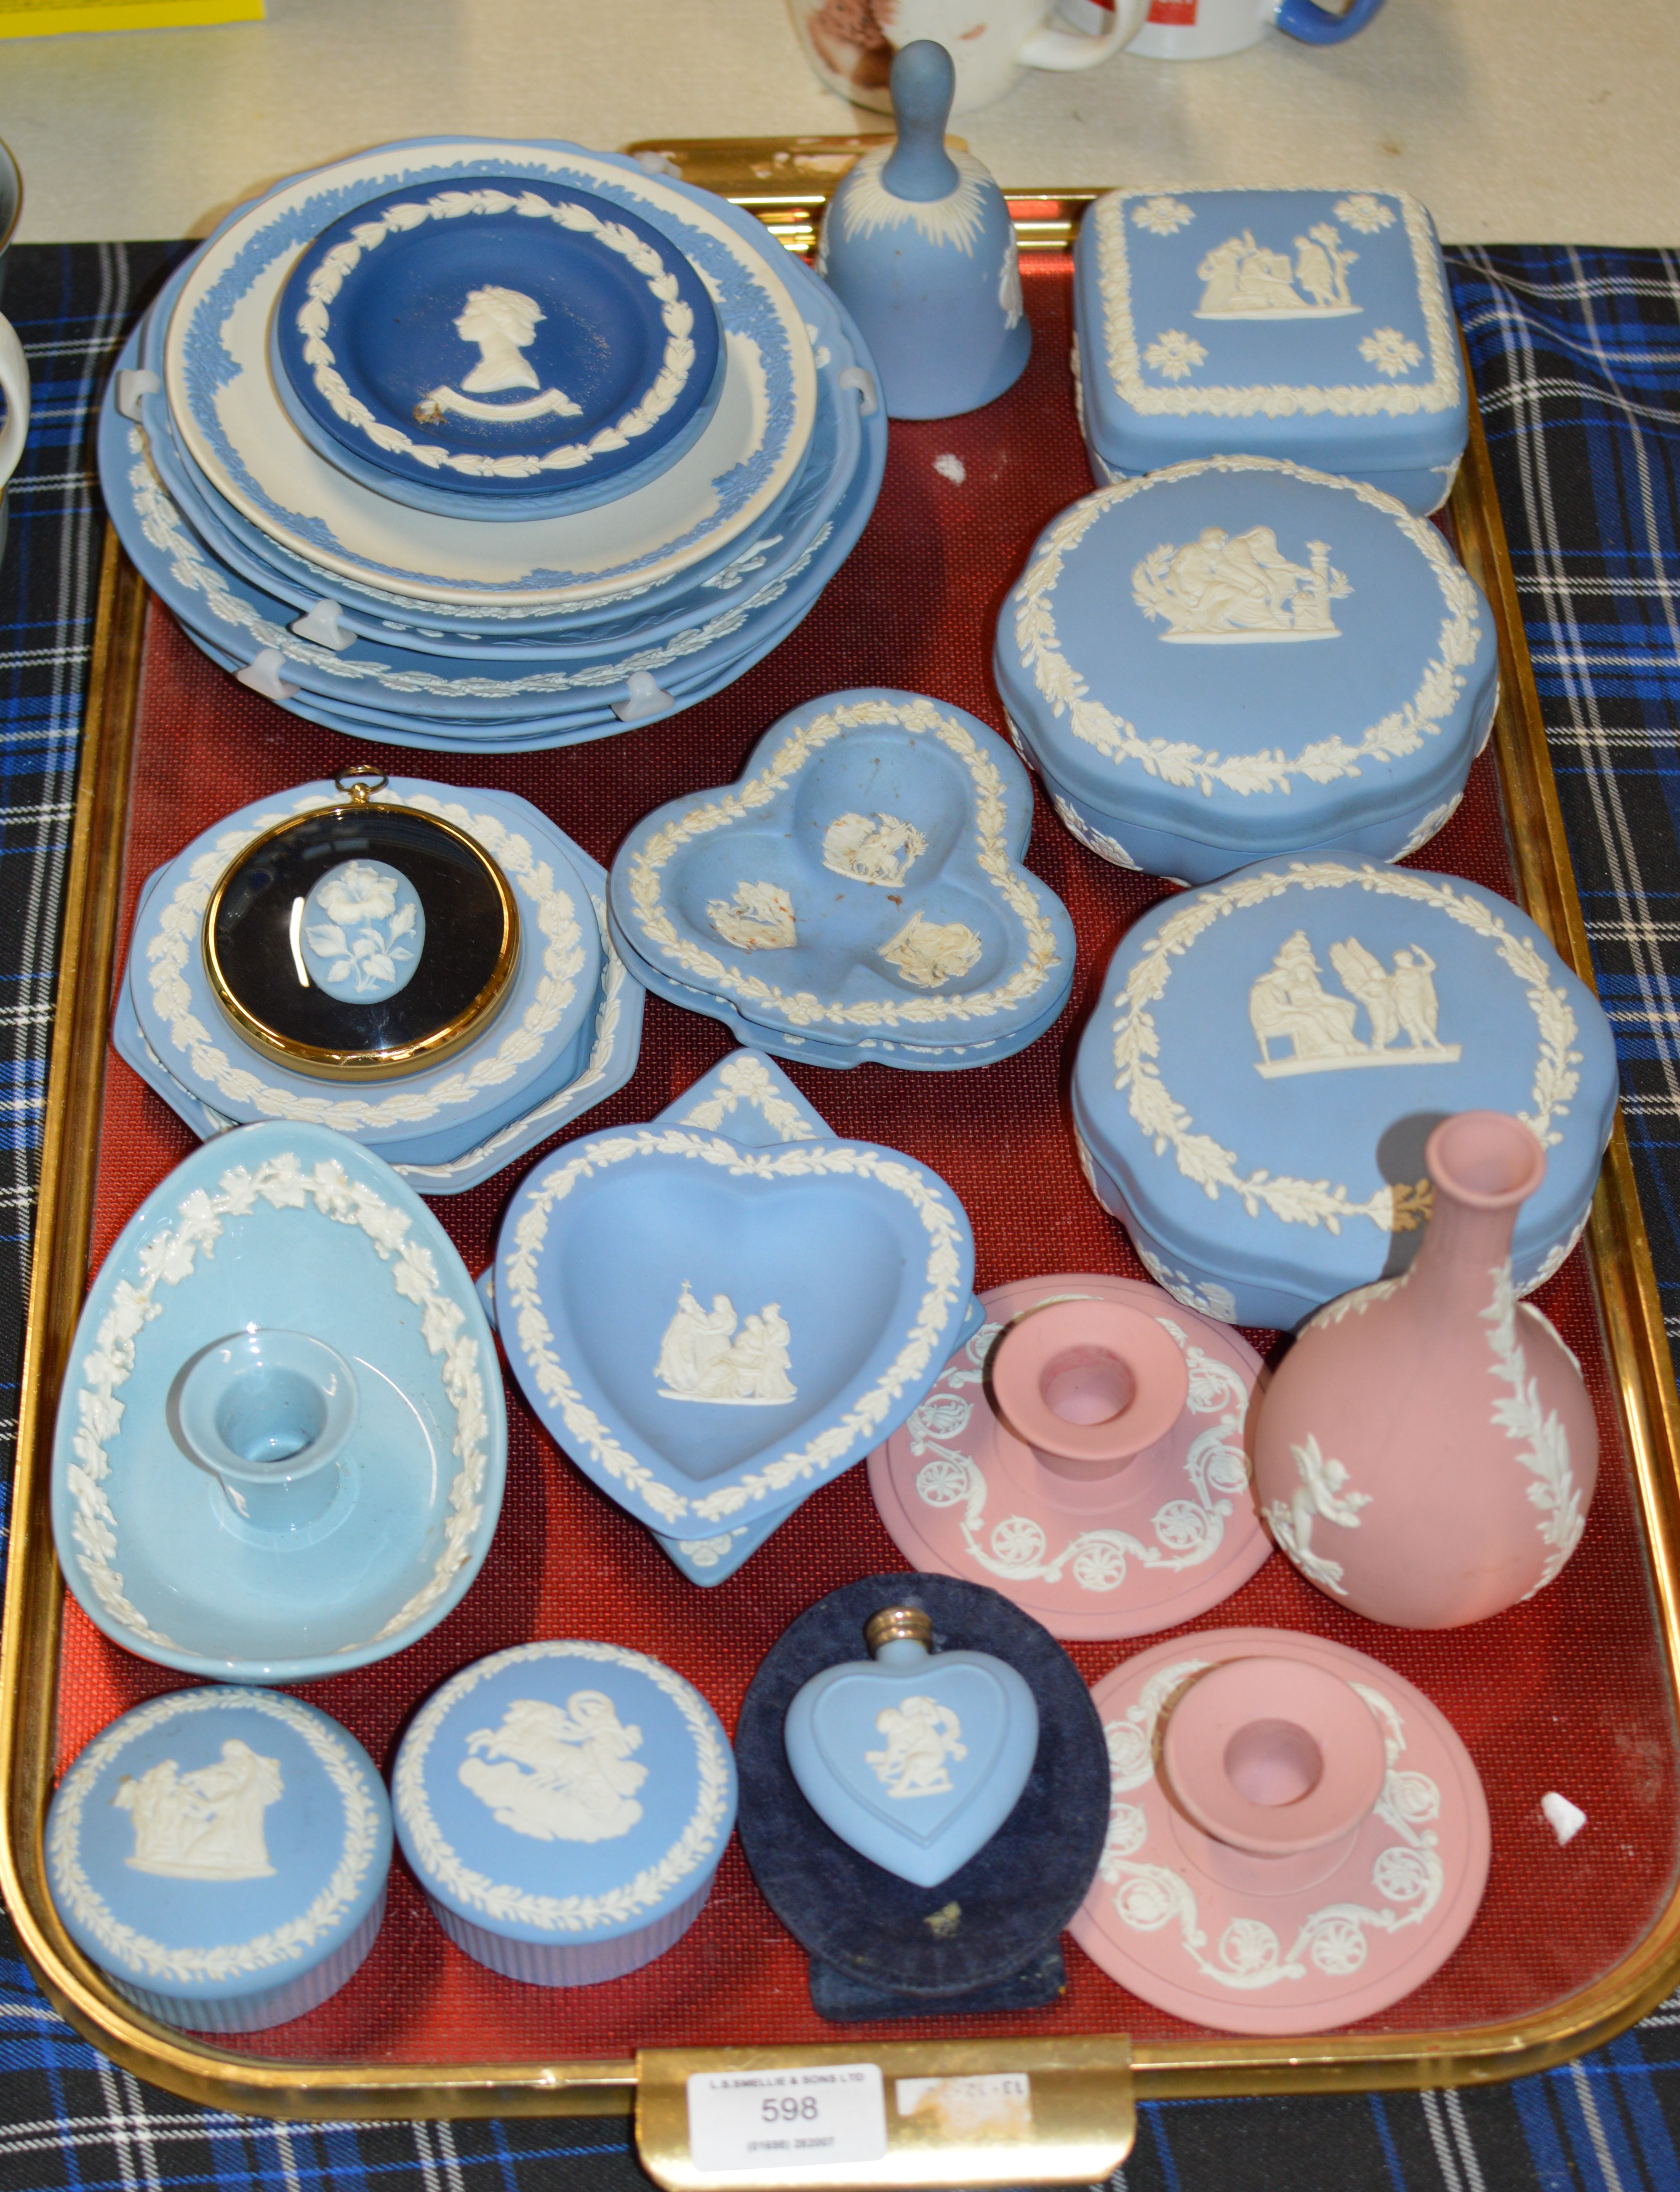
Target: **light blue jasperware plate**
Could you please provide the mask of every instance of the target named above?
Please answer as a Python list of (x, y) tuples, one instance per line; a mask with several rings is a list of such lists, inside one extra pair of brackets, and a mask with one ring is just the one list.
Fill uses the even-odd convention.
[[(791, 482), (803, 460), (814, 413), (815, 385), (810, 345), (790, 293), (769, 260), (709, 211), (631, 164), (612, 164), (575, 149), (454, 139), (385, 147), (292, 181), (232, 217), (201, 254), (172, 316), (165, 345), (165, 378), (172, 414), (191, 455), (216, 488), (262, 530), (309, 561), (379, 589), (422, 599), (578, 605), (689, 567), (759, 521)], [(715, 296), (732, 357), (716, 413), (694, 448), (659, 478), (621, 499), (574, 516), (489, 525), (405, 510), (351, 481), (302, 443), (275, 396), (266, 360), (267, 318), (297, 256), (332, 220), (388, 190), (450, 181), (471, 174), (581, 187), (639, 214), (657, 208)]]
[(474, 1044), (442, 1064), (398, 1080), (354, 1087), (294, 1072), (249, 1050), (214, 1002), (202, 961), (202, 916), (217, 879), (243, 846), (286, 816), (341, 798), (330, 785), (312, 784), (239, 809), (192, 841), (163, 871), (132, 932), (128, 988), (145, 1037), (167, 1071), (213, 1111), (229, 1117), (283, 1117), (327, 1125), (408, 1161), (429, 1164), (454, 1160), (582, 1072), (594, 1046), (603, 949), (586, 879), (578, 872), (570, 841), (528, 802), (506, 793), (468, 791), (399, 778), (375, 795), (376, 802), (413, 805), (465, 829), (499, 865), (515, 893), (523, 928), (519, 960), (506, 1004)]
[(328, 227), (294, 266), (270, 326), (276, 387), (303, 435), (334, 462), (348, 456), (397, 499), (471, 516), (591, 505), (658, 474), (697, 437), (717, 400), (724, 353), (716, 311), (706, 287), (683, 255), (629, 209), (579, 190), (509, 189), (500, 178), (460, 177), (443, 191), (404, 189), (363, 203)]
[(777, 1035), (814, 1035), (837, 1047), (866, 1039), (902, 1041), (928, 1050), (1011, 1038), (1059, 1013), (1071, 988), (1074, 956), (1072, 925), (1059, 899), (1021, 866), (1033, 817), (1031, 782), (1013, 750), (967, 712), (914, 694), (865, 688), (815, 699), (782, 719), (761, 740), (737, 784), (670, 802), (635, 826), (614, 860), (609, 896), (614, 930), (642, 962)]
[[(493, 1343), (477, 1296), (453, 1245), (417, 1196), (373, 1155), (327, 1128), (271, 1122), (218, 1138), (190, 1155), (144, 1203), (114, 1245), (89, 1294), (72, 1347), (54, 1437), (54, 1536), (66, 1582), (96, 1626), (138, 1656), (214, 1680), (266, 1683), (304, 1681), (384, 1658), (430, 1630), (461, 1598), (483, 1561), (500, 1512), (506, 1462), (506, 1414)], [(174, 1425), (171, 1398), (184, 1370), (219, 1340), (251, 1328), (300, 1331), (327, 1342), (351, 1366), (360, 1407), (331, 1504), (304, 1530), (278, 1535), (240, 1520), (218, 1479), (189, 1455)]]
[[(804, 461), (783, 495), (747, 536), (661, 585), (632, 587), (628, 598), (571, 613), (509, 611), (491, 614), (366, 590), (287, 553), (220, 498), (178, 444), (161, 388), (140, 397), (137, 406), (158, 476), (214, 562), (298, 611), (312, 610), (324, 597), (337, 603), (343, 628), (384, 648), (394, 643), (422, 654), (448, 654), (476, 670), (479, 654), (547, 662), (601, 660), (603, 650), (653, 648), (763, 597), (764, 590), (784, 580), (812, 548), (863, 461), (863, 438), (885, 440), (885, 421), (877, 410), (871, 426), (863, 424), (860, 391), (841, 376), (858, 374), (861, 350), (849, 317), (802, 263), (789, 259), (784, 276), (806, 317), (818, 370), (818, 406)], [(191, 270), (191, 262), (173, 277), (140, 328), (140, 366), (161, 375), (164, 333), (174, 303)]]
[[(466, 1192), (502, 1171), (567, 1124), (606, 1100), (632, 1077), (638, 1059), (645, 993), (614, 948), (605, 929), (605, 871), (574, 848), (572, 864), (586, 882), (601, 944), (602, 971), (594, 1002), (589, 1050), (580, 1070), (572, 1071), (569, 1051), (516, 1097), (420, 1144), (388, 1145), (365, 1142), (417, 1191), (430, 1197)], [(132, 999), (133, 964), (116, 991), (111, 1028), (112, 1047), (202, 1139), (229, 1131), (240, 1123), (206, 1104), (168, 1070), (144, 1032)], [(134, 920), (137, 933), (150, 922), (154, 893), (168, 871), (158, 871), (144, 886)]]
[[(526, 1178), (502, 1221), (494, 1284), (503, 1343), (531, 1406), (585, 1475), (661, 1538), (696, 1543), (744, 1521), (782, 1516), (817, 1486), (860, 1458), (905, 1419), (940, 1373), (970, 1312), (974, 1245), (965, 1213), (943, 1181), (899, 1153), (819, 1134), (779, 1070), (759, 1053), (734, 1056), (650, 1124), (567, 1145)], [(778, 1137), (751, 1147), (740, 1135)]]

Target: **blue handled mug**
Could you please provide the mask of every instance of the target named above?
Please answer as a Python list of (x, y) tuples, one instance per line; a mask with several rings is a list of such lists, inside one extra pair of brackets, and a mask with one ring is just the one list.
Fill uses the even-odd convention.
[(1328, 45), (1352, 37), (1373, 20), (1383, 0), (1351, 0), (1344, 11), (1337, 14), (1311, 0), (1151, 0), (1146, 19), (1129, 44), (1129, 52), (1147, 58), (1177, 60), (1210, 59), (1234, 53), (1257, 43), (1269, 25), (1306, 43)]

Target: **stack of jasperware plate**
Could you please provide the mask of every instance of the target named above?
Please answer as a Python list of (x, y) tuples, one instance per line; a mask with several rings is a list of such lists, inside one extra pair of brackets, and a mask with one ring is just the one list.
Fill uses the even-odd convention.
[(100, 420), (100, 478), (114, 522), (142, 574), (210, 657), (297, 715), (363, 739), (459, 751), (547, 746), (599, 736), (709, 698), (761, 658), (800, 622), (858, 538), (879, 488), (887, 440), (867, 351), (833, 295), (748, 214), (626, 159), (557, 144), (441, 138), (382, 147), (290, 180), (234, 213), (171, 282), (125, 347)]
[(117, 1052), (201, 1138), (268, 1118), (329, 1127), (363, 1142), (422, 1194), (455, 1194), (477, 1185), (625, 1085), (639, 1057), (643, 994), (606, 934), (605, 872), (535, 808), (513, 795), (354, 772), (251, 803), (214, 825), (146, 881), (112, 1019)]

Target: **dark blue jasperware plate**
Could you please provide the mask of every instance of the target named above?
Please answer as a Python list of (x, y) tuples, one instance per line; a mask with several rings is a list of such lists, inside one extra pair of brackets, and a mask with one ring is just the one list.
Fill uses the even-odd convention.
[(374, 199), (334, 222), (300, 259), (283, 290), (271, 329), (275, 377), (300, 431), (334, 462), (346, 454), (396, 498), (449, 511), (527, 516), (545, 502), (579, 509), (647, 482), (691, 446), (717, 400), (723, 351), (717, 312), (699, 274), (667, 237), (627, 210), (586, 191), (473, 175), (444, 187), (417, 186)]

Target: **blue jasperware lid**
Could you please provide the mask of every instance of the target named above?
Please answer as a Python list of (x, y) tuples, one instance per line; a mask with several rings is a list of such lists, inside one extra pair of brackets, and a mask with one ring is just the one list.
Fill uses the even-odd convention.
[(49, 1810), (45, 1849), (51, 1894), (69, 1932), (90, 1959), (134, 1993), (169, 2002), (178, 2021), (227, 2028), (216, 2009), (274, 1995), (345, 1949), (384, 1896), (391, 1850), (391, 1812), (382, 1782), (361, 1744), (325, 1714), (280, 1692), (206, 1686), (157, 1698), (123, 1715), (86, 1746), (62, 1781)]
[(400, 479), (453, 487), (495, 500), (546, 498), (571, 484), (587, 488), (636, 470), (673, 443), (683, 447), (715, 400), (722, 343), (716, 309), (700, 277), (670, 238), (622, 206), (554, 182), (469, 175), (444, 186), (420, 185), (369, 200), (326, 228), (289, 275), (273, 323), (277, 370), (307, 415), (334, 442)]
[(1561, 1258), (1586, 1211), (1613, 1119), (1618, 1085), (1614, 1038), (1599, 1003), (1514, 905), (1468, 882), (1342, 856), (1270, 860), (1156, 905), (1129, 929), (1107, 969), (1100, 1003), (1081, 1042), (1072, 1087), (1076, 1127), (1164, 1259), (1223, 1281), (1266, 1284), (1317, 1304), (1407, 1266), (1420, 1240), (1430, 1194), (1423, 1145), (1441, 1119), (1467, 1109), (1496, 1109), (1523, 1118), (1546, 1149), (1546, 1177), (1518, 1216), (1512, 1262), (1529, 1282)]
[(1463, 452), (1468, 432), (1467, 393), (1440, 248), (1427, 209), (1403, 191), (1119, 190), (1097, 201), (1083, 223), (1076, 249), (1076, 317), (1088, 436), (1112, 470), (1137, 474), (1194, 456), (1234, 449), (1291, 456), (1334, 472), (1451, 466)]
[(1490, 722), (1497, 686), (1497, 648), (1488, 605), (1436, 528), (1374, 487), (1261, 456), (1216, 456), (1114, 484), (1069, 506), (1041, 536), (999, 619), (995, 669), (1006, 705), (1028, 746), (1055, 783), (1103, 813), (1254, 856), (1319, 844), (1345, 831), (1449, 798), (1461, 788), (1476, 746)]
[(723, 1728), (706, 1700), (686, 1680), (650, 1657), (616, 1645), (563, 1639), (525, 1644), (491, 1656), (460, 1671), (423, 1706), (400, 1746), (392, 1779), (397, 1835), (404, 1855), (430, 1895), (472, 1927), (515, 1941), (574, 1946), (641, 1932), (694, 1898), (711, 1880), (734, 1822), (737, 1789), (733, 1755)]

